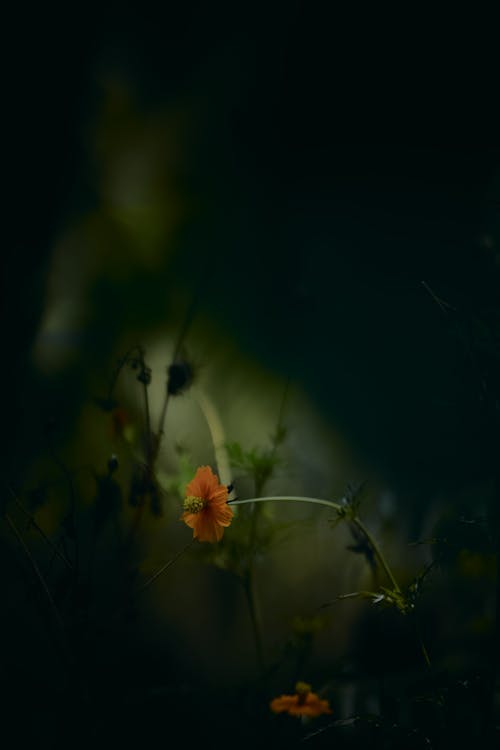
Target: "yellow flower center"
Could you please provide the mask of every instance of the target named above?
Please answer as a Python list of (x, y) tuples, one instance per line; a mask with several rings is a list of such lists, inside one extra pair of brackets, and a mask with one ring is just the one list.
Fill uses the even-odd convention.
[(311, 685), (301, 681), (298, 681), (295, 686), (296, 693), (299, 698), (299, 704), (303, 704), (307, 696), (311, 690)]
[(186, 512), (195, 514), (200, 512), (205, 506), (207, 501), (201, 497), (191, 496), (187, 496), (184, 501), (183, 507)]

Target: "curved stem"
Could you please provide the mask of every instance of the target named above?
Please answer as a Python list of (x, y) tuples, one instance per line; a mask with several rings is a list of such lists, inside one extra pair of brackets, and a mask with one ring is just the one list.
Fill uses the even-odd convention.
[(328, 500), (302, 496), (290, 496), (269, 496), (244, 499), (232, 500), (227, 503), (232, 506), (252, 503), (272, 501), (278, 500), (279, 501), (295, 501), (324, 505), (332, 508), (338, 511), (342, 511), (342, 506), (338, 503)]
[[(262, 497), (229, 501), (229, 505), (236, 505), (261, 502), (274, 501), (291, 501), (322, 505), (332, 508), (339, 513), (344, 512), (344, 507), (338, 503), (328, 500), (317, 498), (298, 496), (269, 496), (267, 497)], [(350, 520), (357, 526), (367, 539), (378, 559), (388, 578), (396, 591), (400, 592), (401, 590), (392, 573), (383, 554), (371, 534), (357, 516)]]
[(391, 582), (395, 591), (400, 592), (400, 588), (395, 579), (388, 565), (382, 552), (370, 533), (357, 516), (351, 520), (366, 537), (370, 545), (376, 554), (387, 576)]
[(206, 393), (199, 388), (194, 391), (194, 396), (205, 419), (209, 430), (213, 446), (214, 454), (220, 481), (223, 484), (230, 485), (231, 477), (230, 463), (226, 446), (226, 439), (223, 424), (213, 403)]

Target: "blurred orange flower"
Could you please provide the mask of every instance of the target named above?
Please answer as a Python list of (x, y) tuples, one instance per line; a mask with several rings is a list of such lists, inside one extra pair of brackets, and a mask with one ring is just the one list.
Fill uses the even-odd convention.
[(293, 716), (299, 716), (316, 717), (322, 714), (332, 714), (328, 701), (320, 699), (316, 693), (311, 692), (311, 686), (303, 682), (297, 682), (295, 687), (296, 693), (293, 695), (283, 695), (272, 700), (270, 704), (271, 710), (276, 713), (286, 712)]
[(195, 476), (186, 486), (186, 497), (184, 501), (184, 512), (180, 518), (193, 530), (193, 537), (200, 541), (217, 542), (221, 540), (224, 532), (224, 528), (230, 525), (233, 515), (233, 510), (227, 505), (228, 495), (228, 490), (226, 486), (220, 484), (218, 478), (209, 466), (202, 466), (197, 469)]

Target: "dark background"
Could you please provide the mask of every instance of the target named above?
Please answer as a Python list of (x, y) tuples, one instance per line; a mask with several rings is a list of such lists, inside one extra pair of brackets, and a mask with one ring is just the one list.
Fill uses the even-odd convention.
[[(103, 12), (34, 19), (29, 28), (17, 17), (10, 23), (11, 58), (5, 99), (7, 131), (5, 149), (8, 201), (4, 227), (2, 314), (5, 350), (10, 353), (8, 379), (25, 404), (10, 398), (8, 424), (17, 425), (31, 389), (17, 387), (30, 372), (26, 357), (40, 316), (51, 244), (64, 224), (96, 204), (85, 133), (100, 104), (99, 73), (109, 70), (130, 82), (144, 111), (198, 96), (193, 154), (182, 177), (190, 192), (202, 197), (203, 209), (181, 237), (168, 273), (196, 289), (196, 268), (211, 268), (215, 294), (205, 290), (202, 306), (234, 329), (253, 353), (305, 382), (322, 406), (359, 439), (361, 448), (404, 478), (408, 471), (445, 482), (460, 469), (474, 474), (478, 458), (474, 375), (454, 320), (446, 319), (421, 282), (466, 316), (495, 306), (497, 291), (495, 232), (498, 222), (498, 146), (491, 134), (494, 123), (490, 82), (495, 70), (485, 22), (471, 19), (467, 37), (461, 24), (444, 40), (439, 19), (413, 19), (415, 36), (402, 18), (391, 33), (381, 22), (358, 24), (354, 18), (313, 5), (280, 4), (244, 10), (195, 3), (166, 11), (155, 23), (147, 11)], [(128, 306), (127, 289), (115, 294), (114, 305)], [(106, 325), (99, 322), (99, 346), (106, 351)], [(479, 49), (470, 41), (481, 34), (484, 42)]]
[[(495, 480), (497, 443), (495, 413), (498, 366), (498, 233), (500, 149), (495, 134), (495, 51), (488, 34), (488, 19), (417, 17), (358, 17), (312, 4), (282, 3), (244, 5), (191, 3), (170, 7), (157, 17), (146, 10), (74, 8), (68, 15), (11, 17), (6, 25), (7, 85), (2, 94), (7, 133), (4, 138), (4, 183), (8, 197), (3, 226), (2, 313), (4, 420), (3, 476), (18, 488), (43, 442), (47, 423), (56, 413), (62, 443), (88, 391), (90, 373), (110, 366), (109, 355), (117, 335), (131, 318), (144, 331), (166, 314), (178, 321), (176, 287), (197, 295), (197, 311), (236, 338), (249, 355), (304, 387), (326, 420), (333, 420), (362, 458), (408, 499), (408, 513), (416, 524), (437, 495), (469, 512), (485, 513), (489, 502), (476, 488)], [(194, 197), (199, 209), (176, 236), (175, 247), (150, 277), (146, 270), (121, 286), (104, 274), (93, 287), (91, 313), (74, 362), (55, 377), (40, 374), (30, 356), (42, 313), (53, 244), (63, 228), (99, 204), (95, 164), (88, 154), (88, 133), (100, 111), (106, 75), (125, 81), (133, 89), (137, 109), (145, 113), (187, 102), (190, 150), (181, 172), (179, 189)], [(162, 305), (150, 302), (161, 284), (166, 288)]]

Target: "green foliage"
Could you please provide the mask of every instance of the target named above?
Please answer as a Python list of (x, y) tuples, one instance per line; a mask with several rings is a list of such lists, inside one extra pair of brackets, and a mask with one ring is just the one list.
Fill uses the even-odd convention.
[[(316, 657), (329, 685), (342, 683), (345, 668), (323, 661), (316, 651), (328, 628), (335, 629), (337, 618), (320, 613), (294, 616), (287, 636), (274, 646), (273, 659), (266, 655), (266, 635), (259, 613), (259, 577), (269, 552), (293, 534), (299, 534), (304, 521), (277, 521), (271, 500), (297, 500), (328, 507), (336, 514), (328, 521), (333, 528), (345, 521), (352, 538), (347, 551), (365, 558), (374, 579), (373, 587), (338, 595), (334, 601), (356, 598), (372, 603), (363, 612), (388, 610), (381, 619), (396, 621), (396, 636), (377, 634), (368, 647), (371, 653), (386, 649), (380, 656), (381, 670), (398, 662), (401, 631), (412, 628), (411, 641), (419, 653), (419, 667), (411, 666), (417, 676), (408, 689), (407, 706), (414, 706), (416, 689), (436, 711), (452, 710), (457, 696), (429, 683), (430, 660), (419, 631), (422, 597), (434, 569), (467, 579), (477, 601), (494, 586), (497, 561), (494, 534), (482, 518), (441, 518), (428, 542), (434, 559), (416, 577), (400, 589), (380, 547), (359, 518), (367, 484), (349, 485), (339, 504), (328, 499), (264, 495), (264, 488), (284, 463), (279, 452), (287, 433), (280, 420), (268, 446), (245, 449), (238, 441), (226, 444), (230, 465), (253, 482), (256, 496), (235, 503), (233, 521), (220, 542), (201, 544), (194, 540), (173, 552), (165, 546), (165, 561), (153, 568), (144, 553), (135, 536), (146, 506), (155, 517), (162, 514), (162, 497), (171, 497), (172, 518), (178, 521), (186, 487), (197, 471), (188, 446), (175, 446), (175, 471), (159, 471), (157, 459), (163, 433), (163, 421), (168, 400), (164, 401), (159, 430), (151, 426), (148, 396), (152, 373), (139, 346), (119, 360), (107, 398), (93, 401), (112, 420), (117, 402), (111, 397), (119, 373), (127, 364), (134, 372), (133, 379), (144, 406), (143, 435), (133, 444), (137, 450), (122, 462), (114, 454), (107, 460), (107, 472), (93, 472), (91, 503), (84, 503), (75, 485), (75, 474), (56, 456), (59, 475), (56, 493), (48, 479), (39, 479), (35, 490), (24, 490), (23, 502), (13, 493), (4, 500), (4, 515), (24, 554), (48, 606), (65, 635), (69, 633), (81, 663), (85, 660), (101, 623), (91, 622), (103, 616), (96, 603), (98, 561), (114, 567), (115, 574), (102, 586), (112, 605), (118, 608), (108, 624), (113, 634), (122, 626), (133, 627), (141, 614), (137, 595), (157, 580), (189, 549), (193, 560), (211, 565), (233, 574), (226, 579), (237, 584), (246, 599), (258, 673), (253, 696), (259, 707), (253, 715), (261, 717), (266, 708), (265, 691), (282, 672), (292, 671), (295, 680), (309, 681), (307, 672)], [(427, 737), (418, 718), (407, 726), (404, 709), (392, 721), (386, 703), (380, 702), (380, 713), (373, 715), (367, 710), (324, 725), (325, 737), (347, 727), (370, 740), (377, 736), (377, 747), (426, 746)], [(165, 396), (181, 394), (191, 383), (192, 370), (184, 365), (166, 370)], [(51, 556), (46, 577), (22, 536), (24, 532), (39, 536)], [(45, 512), (56, 495), (61, 509), (57, 528), (49, 537), (32, 513)], [(361, 670), (349, 678), (360, 693), (366, 689), (372, 700), (374, 696)], [(467, 632), (492, 637), (491, 616), (480, 608), (475, 622), (487, 621), (488, 630)], [(429, 736), (442, 737), (442, 725), (430, 727)], [(99, 644), (101, 658), (110, 644)], [(491, 685), (481, 686), (485, 694), (492, 695)], [(379, 585), (380, 574), (386, 577), (386, 585)], [(9, 516), (13, 505), (18, 517)], [(177, 695), (176, 688), (171, 686), (171, 696)], [(305, 737), (313, 743), (316, 734)], [(18, 527), (19, 517), (26, 525)]]
[(226, 445), (230, 462), (233, 467), (242, 471), (253, 479), (257, 497), (262, 492), (265, 485), (271, 478), (277, 466), (282, 465), (282, 459), (276, 454), (276, 446), (284, 440), (286, 432), (283, 428), (279, 428), (276, 433), (275, 439), (280, 442), (275, 442), (272, 448), (264, 449), (255, 447), (245, 451), (237, 441)]
[[(337, 596), (337, 600), (341, 600), (353, 598), (360, 598), (368, 600), (374, 605), (382, 605), (396, 610), (403, 615), (407, 615), (415, 611), (419, 599), (422, 595), (424, 590), (424, 584), (429, 574), (434, 567), (434, 563), (431, 563), (417, 576), (412, 580), (404, 590), (399, 589), (399, 588), (380, 586), (378, 591), (371, 591), (363, 590)], [(330, 606), (334, 602), (330, 602), (322, 606), (326, 607)]]
[(188, 451), (182, 446), (179, 443), (176, 447), (177, 467), (177, 472), (167, 474), (163, 472), (158, 472), (158, 478), (159, 482), (166, 493), (175, 498), (181, 503), (185, 495), (185, 490), (186, 486), (195, 474), (196, 468)]
[(331, 519), (329, 522), (334, 529), (340, 523), (344, 521), (352, 521), (358, 517), (360, 507), (365, 498), (367, 483), (362, 482), (355, 485), (348, 484), (345, 495), (341, 498), (340, 507), (337, 509), (335, 518)]

